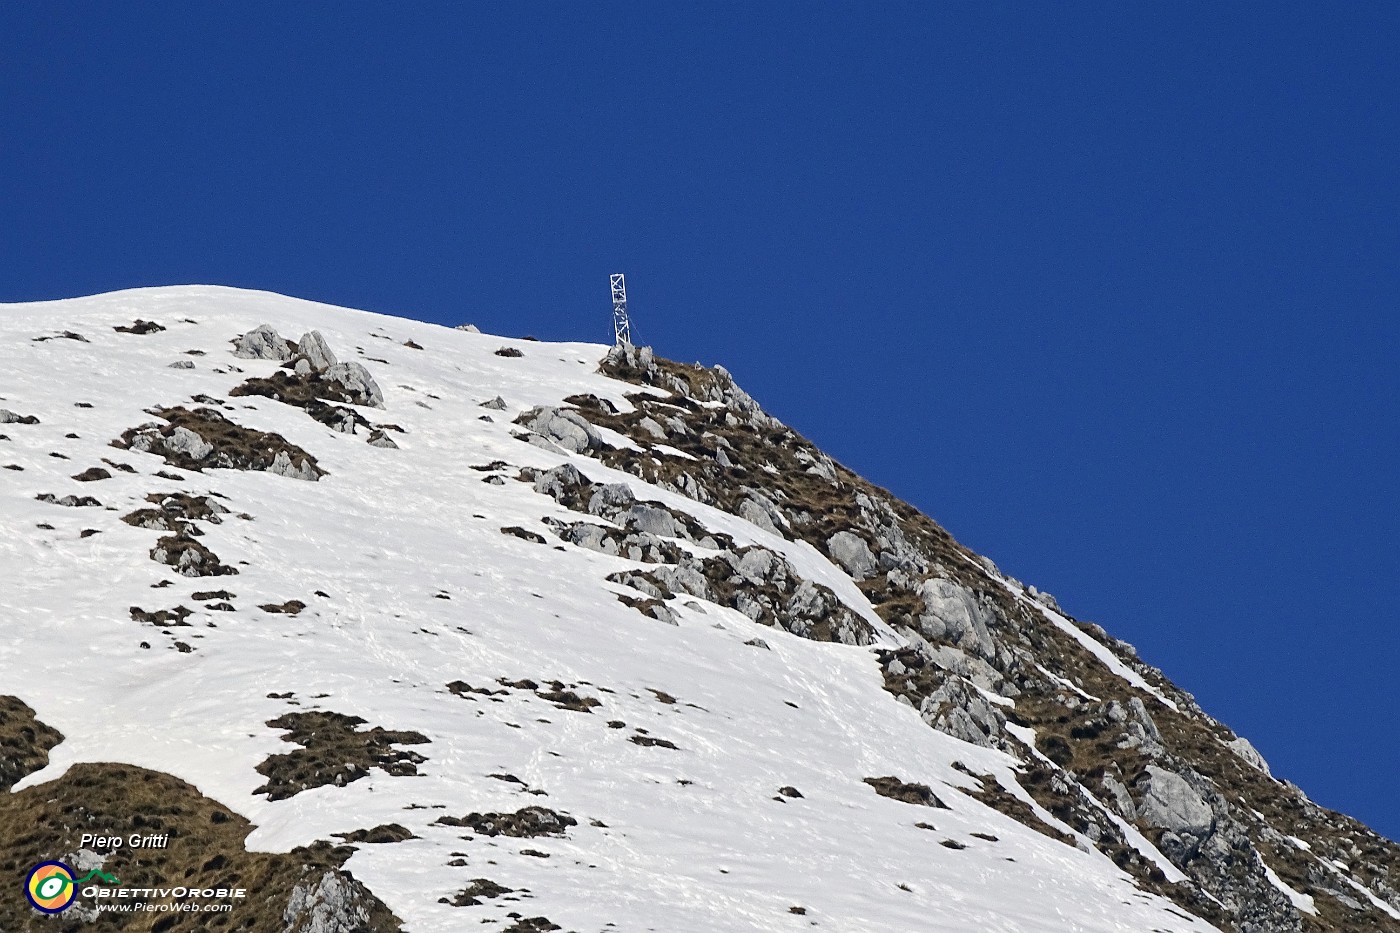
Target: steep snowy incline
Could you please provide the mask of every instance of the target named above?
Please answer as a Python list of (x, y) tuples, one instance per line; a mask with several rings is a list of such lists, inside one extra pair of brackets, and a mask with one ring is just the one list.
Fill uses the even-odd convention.
[[(505, 339), (255, 292), (183, 286), (0, 308), (0, 408), (16, 416), (0, 427), (0, 570), (6, 637), (0, 644), (0, 694), (14, 696), (63, 737), (13, 785), (14, 798), (59, 787), (91, 762), (121, 763), (175, 776), (254, 825), (248, 848), (273, 853), (349, 835), (348, 871), (415, 933), (472, 929), (567, 930), (760, 931), (818, 928), (853, 931), (1202, 931), (1214, 928), (1143, 889), (1092, 846), (1072, 847), (1046, 833), (1073, 833), (1020, 788), (1018, 758), (938, 732), (889, 692), (878, 655), (904, 646), (850, 575), (812, 546), (564, 448), (516, 424), (583, 394), (626, 414), (638, 389), (597, 371), (607, 347)], [(265, 324), (292, 341), (316, 330), (339, 361), (363, 364), (383, 393), (382, 409), (331, 397), (331, 410), (234, 390), (261, 381), (326, 390), (325, 371), (233, 355), (233, 340)], [(750, 613), (670, 587), (653, 595), (638, 575), (688, 559), (751, 584)], [(80, 851), (73, 827), (52, 825), (47, 857), (142, 872), (127, 852)], [(817, 642), (756, 621), (781, 602), (783, 619), (842, 620), (841, 637)], [(312, 928), (286, 890), (258, 891), (287, 930)], [(16, 929), (49, 929), (10, 892), (0, 909)], [(587, 497), (619, 508), (567, 508), (574, 467)], [(331, 931), (337, 903), (323, 882), (315, 916)], [(617, 557), (597, 540), (632, 533)], [(227, 454), (232, 468), (197, 468)]]

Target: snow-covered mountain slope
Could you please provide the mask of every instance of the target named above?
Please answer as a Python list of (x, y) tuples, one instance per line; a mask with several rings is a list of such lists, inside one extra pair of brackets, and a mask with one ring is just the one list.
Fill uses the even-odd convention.
[[(1396, 847), (1275, 780), (1251, 748), (1121, 644), (963, 549), (928, 519), (852, 475), (760, 410), (726, 375), (601, 346), (513, 340), (227, 287), (180, 287), (0, 308), (0, 599), (6, 631), (0, 653), (0, 821), (0, 929), (119, 929), (643, 931), (1053, 931), (1400, 929)], [(118, 895), (83, 896), (53, 924), (17, 894), (32, 864), (50, 859), (119, 876), (123, 887), (246, 887), (227, 914), (98, 912)], [(81, 835), (168, 834), (165, 849), (103, 848)]]

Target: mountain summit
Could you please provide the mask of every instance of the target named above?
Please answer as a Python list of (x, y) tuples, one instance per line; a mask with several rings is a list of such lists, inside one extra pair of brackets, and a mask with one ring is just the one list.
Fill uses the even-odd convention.
[(1124, 644), (962, 546), (929, 518), (844, 468), (763, 410), (723, 369), (673, 363), (640, 348), (515, 340), (237, 289), (180, 286), (0, 308), (0, 598), (6, 629), (0, 655), (0, 929), (377, 933), (381, 931), (1008, 931), (1400, 931), (1400, 848), (1273, 777), (1259, 753)]

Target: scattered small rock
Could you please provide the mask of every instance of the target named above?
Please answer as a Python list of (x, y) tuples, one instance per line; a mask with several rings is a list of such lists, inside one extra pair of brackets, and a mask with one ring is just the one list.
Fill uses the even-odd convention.
[(450, 901), (446, 898), (439, 899), (439, 903), (448, 903), (456, 907), (481, 906), (482, 898), (489, 899), (506, 894), (513, 893), (513, 889), (507, 888), (488, 879), (476, 878), (468, 886), (457, 893)]
[(166, 330), (166, 328), (156, 322), (143, 320), (138, 318), (133, 324), (127, 325), (115, 326), (113, 331), (138, 335), (144, 335)]
[(521, 838), (564, 835), (568, 827), (577, 825), (577, 821), (569, 816), (544, 807), (529, 806), (512, 813), (484, 813), (474, 812), (460, 818), (448, 816), (440, 817), (434, 824), (470, 828), (479, 835), (492, 836), (503, 835)]

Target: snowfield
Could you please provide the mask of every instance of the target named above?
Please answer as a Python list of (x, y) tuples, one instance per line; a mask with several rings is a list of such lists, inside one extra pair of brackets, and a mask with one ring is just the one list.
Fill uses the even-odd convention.
[[(709, 529), (783, 553), (804, 578), (828, 586), (890, 646), (900, 643), (848, 575), (812, 548), (578, 456), (518, 441), (517, 414), (587, 392), (627, 410), (634, 387), (597, 373), (605, 345), (519, 341), (262, 293), (213, 287), (173, 287), (0, 308), (0, 408), (39, 418), (39, 424), (0, 424), (0, 469), (1, 693), (17, 695), (66, 738), (16, 790), (54, 780), (77, 762), (124, 762), (176, 775), (257, 825), (248, 846), (275, 852), (360, 829), (399, 823), (415, 838), (361, 846), (345, 866), (417, 933), (504, 929), (508, 911), (544, 916), (568, 931), (722, 931), (1207, 931), (1215, 928), (1139, 888), (1102, 853), (1056, 842), (972, 798), (976, 782), (954, 762), (1016, 791), (1015, 758), (938, 733), (885, 691), (873, 648), (808, 641), (690, 596), (668, 601), (677, 625), (650, 618), (617, 598), (642, 595), (604, 578), (645, 565), (561, 542), (542, 520), (579, 518), (515, 476), (569, 462), (594, 482), (628, 483), (637, 497), (690, 513)], [(316, 329), (341, 360), (363, 362), (384, 393), (385, 409), (358, 408), (369, 422), (393, 424), (396, 449), (378, 448), (267, 397), (228, 395), (244, 379), (278, 372), (277, 361), (234, 358), (230, 340), (265, 323), (293, 341)], [(327, 474), (317, 482), (241, 470), (184, 471), (110, 441), (199, 394), (223, 400), (228, 420), (283, 437), (314, 455)], [(314, 709), (361, 717), (371, 727), (422, 733), (416, 775), (371, 774), (271, 801), (258, 764), (295, 749), (268, 720)], [(214, 495), (230, 510), (198, 539), (237, 574), (187, 578), (148, 556), (162, 533), (120, 521), (156, 491)], [(486, 837), (438, 818), (546, 806), (578, 821), (564, 836)], [(880, 797), (864, 779), (884, 776), (928, 785), (947, 810)], [(517, 891), (468, 908), (443, 903), (480, 876)], [(600, 704), (581, 712), (540, 697), (553, 680)], [(189, 607), (188, 627), (153, 627), (130, 612)], [(92, 483), (70, 478), (106, 459), (135, 469)], [(212, 609), (194, 591), (229, 590), (235, 611)], [(1047, 616), (1136, 679), (1106, 651), (1047, 609)], [(94, 496), (101, 505), (65, 507), (35, 496)], [(113, 331), (140, 318), (166, 329), (141, 335)], [(306, 604), (298, 615), (262, 610), (292, 599)], [(545, 544), (501, 532), (511, 526), (541, 534)], [(457, 681), (494, 692), (451, 691)], [(504, 411), (480, 407), (500, 395)]]

